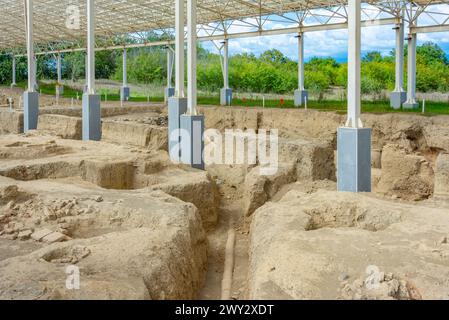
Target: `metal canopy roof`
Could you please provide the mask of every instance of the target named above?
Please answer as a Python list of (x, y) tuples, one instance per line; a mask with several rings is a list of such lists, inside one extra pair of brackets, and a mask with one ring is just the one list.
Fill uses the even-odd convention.
[[(96, 36), (103, 37), (110, 37), (125, 34), (173, 28), (175, 20), (174, 11), (175, 0), (96, 0)], [(245, 18), (258, 17), (273, 15), (282, 15), (289, 12), (306, 12), (312, 9), (333, 7), (345, 10), (346, 0), (218, 0), (198, 0), (198, 23), (203, 25), (217, 23), (226, 29), (226, 21), (241, 20)], [(47, 44), (52, 42), (73, 41), (83, 41), (86, 37), (86, 0), (34, 0), (34, 41), (38, 44)], [(0, 0), (0, 14), (1, 18), (0, 33), (0, 49), (7, 49), (25, 47), (25, 31), (24, 0)], [(394, 15), (394, 11), (398, 12), (405, 2), (397, 0), (377, 1), (371, 0), (366, 2), (375, 5), (381, 4), (382, 10)], [(80, 29), (69, 29), (66, 24), (68, 18), (67, 7), (76, 5), (80, 11)], [(419, 0), (413, 2), (415, 6), (422, 7), (438, 3), (446, 3), (446, 0)], [(339, 16), (336, 9), (334, 15)], [(339, 15), (344, 19), (344, 15)]]

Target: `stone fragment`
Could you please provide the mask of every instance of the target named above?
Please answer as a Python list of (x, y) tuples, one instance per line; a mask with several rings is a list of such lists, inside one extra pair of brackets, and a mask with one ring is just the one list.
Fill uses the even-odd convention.
[(46, 229), (40, 229), (31, 234), (31, 238), (36, 241), (40, 241), (45, 237), (53, 232), (53, 231), (50, 230), (45, 228)]
[(30, 239), (30, 237), (33, 232), (30, 230), (24, 230), (18, 233), (18, 239), (21, 240), (26, 240)]
[(63, 242), (61, 241), (67, 240), (67, 236), (59, 232), (53, 232), (43, 237), (42, 241), (48, 243)]

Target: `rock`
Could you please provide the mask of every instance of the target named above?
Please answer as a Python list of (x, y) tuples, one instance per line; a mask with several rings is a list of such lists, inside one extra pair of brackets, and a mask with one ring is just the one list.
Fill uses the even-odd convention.
[(383, 148), (382, 155), (382, 167), (381, 176), (377, 186), (377, 192), (392, 196), (396, 195), (398, 197), (405, 200), (420, 200), (429, 198), (433, 194), (434, 178), (434, 173), (431, 164), (422, 156), (408, 153), (406, 150), (396, 145), (387, 145)]
[(15, 232), (14, 228), (7, 227), (3, 229), (4, 234), (8, 234), (7, 235), (15, 233)]
[(36, 241), (40, 241), (46, 236), (52, 233), (53, 231), (50, 230), (45, 228), (46, 229), (40, 229), (31, 234), (31, 238)]
[(6, 210), (12, 210), (14, 208), (15, 204), (15, 203), (12, 199), (10, 202), (9, 201), (5, 207)]
[(372, 160), (372, 168), (379, 169), (381, 169), (381, 162), (382, 154), (382, 150), (377, 149), (373, 149), (371, 153)]
[(42, 241), (48, 243), (52, 243), (64, 241), (68, 239), (69, 238), (65, 235), (59, 232), (53, 232), (47, 235), (42, 238)]
[(95, 199), (96, 202), (102, 202), (103, 201), (103, 197), (101, 196), (97, 196)]
[(3, 198), (7, 200), (15, 199), (18, 196), (19, 192), (18, 186), (14, 185), (11, 185), (4, 188), (1, 193), (1, 198)]
[(51, 208), (46, 206), (45, 208), (44, 206), (44, 214), (46, 218), (46, 220), (56, 220), (58, 216), (57, 215)]
[(30, 239), (31, 234), (33, 233), (32, 230), (25, 230), (18, 233), (18, 239), (21, 240), (26, 240)]
[(17, 233), (12, 233), (14, 234), (7, 234), (3, 235), (3, 238), (7, 240), (16, 240), (17, 238)]

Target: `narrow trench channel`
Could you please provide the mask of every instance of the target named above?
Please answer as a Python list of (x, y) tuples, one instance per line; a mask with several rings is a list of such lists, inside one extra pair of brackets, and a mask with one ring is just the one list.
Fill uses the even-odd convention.
[(232, 277), (232, 282), (230, 294), (231, 299), (238, 300), (245, 298), (247, 275), (249, 258), (248, 256), (249, 242), (247, 229), (245, 225), (243, 205), (243, 199), (239, 198), (237, 192), (233, 192), (231, 196), (227, 187), (228, 193), (221, 188), (220, 192), (222, 195), (218, 214), (220, 219), (215, 229), (208, 233), (208, 269), (204, 285), (198, 297), (201, 300), (220, 300), (222, 297), (222, 284), (226, 260), (226, 247), (228, 240), (228, 234), (231, 227), (235, 232), (235, 240), (233, 256), (234, 258), (234, 265)]

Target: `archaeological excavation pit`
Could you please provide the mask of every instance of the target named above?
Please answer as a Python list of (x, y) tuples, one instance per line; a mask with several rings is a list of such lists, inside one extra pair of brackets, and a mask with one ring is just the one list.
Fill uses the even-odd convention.
[[(371, 298), (389, 298), (387, 292), (365, 292), (352, 282), (363, 276), (365, 265), (374, 260), (405, 287), (427, 288), (426, 273), (420, 273), (412, 280), (403, 275), (410, 271), (403, 264), (405, 260), (423, 254), (423, 269), (427, 259), (442, 259), (438, 266), (444, 270), (449, 249), (444, 242), (432, 247), (445, 236), (443, 232), (447, 205), (445, 152), (448, 148), (438, 135), (449, 126), (424, 117), (395, 115), (364, 115), (365, 121), (375, 123), (372, 171), (373, 175), (373, 193), (361, 196), (336, 192), (335, 129), (345, 117), (333, 114), (333, 122), (314, 130), (307, 122), (319, 123), (330, 117), (325, 112), (202, 107), (199, 111), (206, 115), (206, 127), (219, 130), (248, 128), (251, 118), (256, 129), (278, 127), (282, 137), (279, 141), (279, 167), (274, 175), (260, 175), (260, 165), (208, 165), (204, 171), (171, 162), (167, 147), (165, 106), (152, 109), (104, 118), (104, 139), (100, 142), (84, 142), (64, 133), (76, 131), (80, 117), (64, 115), (63, 126), (55, 126), (61, 116), (57, 114), (46, 115), (38, 130), (26, 134), (8, 133), (0, 136), (1, 165), (0, 170), (1, 192), (0, 268), (9, 289), (2, 291), (2, 298), (82, 299), (221, 299), (224, 291), (234, 299), (323, 298), (353, 298), (359, 295)], [(85, 275), (85, 289), (75, 293), (65, 289), (61, 269), (74, 265)], [(43, 272), (49, 291), (43, 292), (37, 283), (29, 282), (30, 291), (18, 291), (13, 284)], [(409, 299), (416, 296), (401, 289), (393, 294), (394, 298)], [(297, 291), (284, 287), (282, 274), (287, 275)], [(341, 274), (348, 274), (347, 287), (341, 292)], [(229, 278), (228, 254), (233, 256), (234, 264)], [(7, 249), (11, 243), (19, 243), (16, 254)], [(384, 246), (390, 253), (378, 256), (376, 250)], [(229, 248), (230, 230), (234, 230), (235, 243)], [(438, 286), (432, 289), (440, 297), (446, 289)], [(112, 261), (126, 250), (125, 260)], [(385, 287), (390, 288), (396, 281), (385, 279)], [(426, 150), (442, 150), (431, 158)], [(154, 283), (153, 279), (166, 273), (168, 267), (172, 271)], [(360, 249), (368, 255), (354, 259)], [(282, 120), (284, 112), (289, 112), (288, 121)], [(299, 255), (293, 261), (285, 258), (291, 255)], [(427, 298), (425, 291), (418, 291), (420, 297)], [(329, 265), (335, 254), (340, 258)], [(422, 137), (415, 140), (413, 130)], [(30, 267), (28, 261), (39, 261)], [(300, 275), (297, 270), (310, 270)], [(426, 215), (433, 211), (431, 221)], [(295, 127), (291, 123), (305, 123)]]
[[(424, 84), (441, 91), (449, 85), (444, 74), (449, 65), (446, 52), (437, 57), (439, 46), (418, 45), (418, 34), (448, 31), (448, 19), (435, 18), (436, 12), (447, 17), (447, 4), (435, 1), (369, 1), (325, 2), (263, 0), (255, 5), (247, 1), (177, 0), (132, 0), (115, 2), (88, 0), (75, 4), (69, 1), (0, 0), (4, 27), (0, 27), (0, 286), (0, 300), (227, 300), (414, 300), (449, 299), (449, 121), (446, 92), (418, 92)], [(313, 33), (348, 29), (343, 61), (308, 56)], [(281, 49), (294, 42), (294, 60), (279, 50), (269, 50), (258, 56), (236, 51), (242, 38), (282, 36), (287, 39)], [(392, 27), (395, 46), (387, 58), (382, 52), (362, 53), (365, 28)], [(387, 73), (382, 81), (370, 81), (378, 70)], [(432, 48), (431, 64), (423, 64), (423, 56)], [(338, 49), (341, 39), (326, 42)], [(425, 102), (440, 93), (440, 100)], [(206, 48), (212, 43), (217, 55)]]

